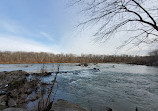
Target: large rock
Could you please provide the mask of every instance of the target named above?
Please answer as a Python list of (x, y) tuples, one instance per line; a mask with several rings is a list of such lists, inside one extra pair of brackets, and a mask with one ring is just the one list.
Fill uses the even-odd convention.
[[(0, 72), (0, 111), (4, 109), (10, 107), (8, 108), (15, 107), (20, 107), (30, 101), (34, 101), (38, 99), (39, 98), (39, 94), (37, 97), (37, 95), (33, 98), (31, 98), (27, 99), (32, 92), (38, 90), (38, 84), (40, 81), (39, 79), (30, 81), (27, 81), (27, 77), (26, 76), (28, 73), (24, 71), (19, 70), (19, 71), (4, 72)], [(18, 109), (6, 109), (9, 110), (20, 110)]]
[(6, 104), (7, 98), (7, 96), (6, 95), (2, 95), (1, 97), (0, 95), (0, 110), (7, 108)]
[(1, 97), (0, 95), (0, 103), (3, 102), (7, 101), (7, 96), (6, 95), (2, 95)]
[(22, 108), (8, 108), (3, 110), (4, 111), (28, 111)]
[(12, 90), (20, 87), (21, 86), (27, 81), (26, 78), (17, 78), (19, 79), (15, 79), (8, 84), (9, 91), (10, 90)]
[(87, 67), (88, 65), (88, 63), (81, 63), (76, 66), (83, 66)]
[(1, 89), (6, 89), (8, 86), (8, 84), (14, 81), (20, 81), (22, 79), (26, 78), (26, 76), (28, 73), (24, 71), (20, 70), (16, 71), (13, 71), (9, 72), (3, 71), (5, 72), (0, 72), (0, 89), (3, 90)]
[(87, 110), (82, 107), (78, 105), (73, 103), (69, 103), (69, 102), (65, 100), (59, 99), (53, 106), (50, 111), (89, 111)]
[(17, 106), (17, 104), (15, 100), (11, 98), (8, 100), (8, 105), (9, 107), (13, 107)]
[(27, 98), (28, 95), (26, 94), (22, 94), (21, 93), (20, 98), (23, 99)]
[(112, 111), (112, 109), (108, 107), (107, 108), (106, 106), (105, 111)]
[(1, 105), (0, 106), (0, 111), (2, 111), (4, 109), (9, 108), (7, 106)]
[(26, 101), (26, 102), (33, 101), (34, 101), (40, 98), (40, 94), (36, 94), (34, 95), (33, 95), (27, 98)]

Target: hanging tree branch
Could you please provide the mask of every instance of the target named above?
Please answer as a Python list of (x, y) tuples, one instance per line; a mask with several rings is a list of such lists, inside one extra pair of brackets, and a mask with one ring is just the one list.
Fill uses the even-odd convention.
[[(158, 4), (158, 0), (76, 0), (75, 3), (79, 4), (80, 2), (83, 7), (83, 12), (87, 12), (86, 15), (88, 14), (89, 15), (89, 19), (79, 24), (79, 26), (82, 25), (90, 24), (95, 22), (100, 25), (100, 29), (99, 27), (98, 30), (94, 35), (98, 38), (104, 39), (106, 40), (110, 38), (113, 33), (116, 33), (125, 28), (127, 32), (131, 32), (132, 29), (133, 36), (131, 36), (131, 38), (127, 38), (126, 43), (128, 43), (132, 41), (137, 40), (139, 44), (144, 43), (148, 43), (149, 40), (151, 42), (149, 43), (157, 42), (158, 38), (158, 26), (157, 24), (158, 20), (158, 16), (154, 15), (158, 12), (158, 6), (155, 4)], [(150, 4), (147, 9), (146, 3), (147, 4), (151, 3), (149, 2), (154, 2), (154, 4)]]

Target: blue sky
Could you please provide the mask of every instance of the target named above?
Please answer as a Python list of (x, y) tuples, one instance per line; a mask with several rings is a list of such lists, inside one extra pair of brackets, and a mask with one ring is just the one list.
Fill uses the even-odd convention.
[[(62, 45), (61, 41), (63, 34), (67, 29), (68, 28), (71, 27), (70, 14), (67, 16), (66, 3), (62, 0), (55, 0), (5, 0), (1, 0), (0, 3), (0, 29), (1, 41), (6, 38), (6, 42), (8, 38), (8, 42), (6, 43), (11, 42), (9, 43), (14, 45), (12, 47), (10, 44), (10, 48), (6, 46), (7, 47), (3, 50), (11, 50), (15, 51), (17, 50), (30, 51), (47, 51), (56, 53), (57, 52), (61, 52), (63, 46)], [(9, 40), (13, 40), (12, 39), (16, 40), (15, 42), (18, 47), (18, 43), (23, 41), (25, 46), (24, 50), (21, 48), (24, 46), (19, 47), (19, 49), (14, 46), (16, 44), (11, 43), (15, 41), (9, 41)], [(36, 46), (36, 48), (28, 49), (32, 47), (28, 47), (26, 50), (26, 46), (30, 44), (32, 46)], [(2, 47), (2, 43), (1, 44), (1, 49), (2, 51), (4, 46), (4, 44)], [(37, 48), (38, 46), (40, 50), (35, 49)], [(69, 26), (67, 27), (67, 26), (69, 22)]]
[[(103, 43), (97, 43), (93, 41), (93, 37), (92, 35), (96, 28), (90, 28), (84, 31), (81, 31), (75, 27), (79, 22), (84, 19), (83, 15), (79, 13), (79, 9), (76, 7), (68, 7), (68, 0), (0, 0), (0, 51), (32, 51), (39, 52), (44, 51), (42, 52), (63, 53), (86, 54), (115, 54), (117, 48), (123, 41), (119, 39), (112, 39), (107, 42)], [(126, 49), (118, 52), (118, 54), (140, 54), (140, 49), (133, 49), (129, 51)], [(147, 53), (143, 50), (141, 54)], [(148, 50), (147, 46), (144, 50)]]

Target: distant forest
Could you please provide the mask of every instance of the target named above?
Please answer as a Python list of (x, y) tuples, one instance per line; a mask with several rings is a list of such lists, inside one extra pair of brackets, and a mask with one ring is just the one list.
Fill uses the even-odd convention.
[(116, 56), (118, 55), (95, 55), (89, 54), (87, 55), (83, 54), (80, 56), (79, 56), (72, 54), (57, 54), (42, 52), (38, 53), (32, 52), (10, 52), (8, 51), (4, 52), (0, 52), (0, 64), (14, 64), (31, 63), (123, 63), (130, 64), (147, 65), (158, 65), (157, 63), (158, 59), (158, 51), (156, 50), (149, 53), (149, 56), (138, 56), (122, 55)]

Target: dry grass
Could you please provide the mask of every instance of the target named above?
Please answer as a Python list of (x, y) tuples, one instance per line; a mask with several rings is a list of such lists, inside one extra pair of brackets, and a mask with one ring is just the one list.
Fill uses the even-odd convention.
[[(46, 90), (45, 87), (42, 87), (41, 90), (41, 94), (42, 98), (41, 99), (38, 103), (38, 111), (49, 111), (51, 108), (54, 102), (54, 99), (58, 88), (57, 77), (59, 70), (60, 65), (58, 65), (58, 70), (55, 75), (54, 78), (53, 82), (50, 88), (47, 92), (46, 98), (43, 96), (46, 94)], [(55, 84), (57, 88), (55, 90)], [(50, 98), (53, 97), (53, 99)]]

